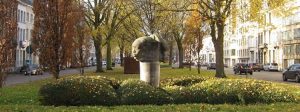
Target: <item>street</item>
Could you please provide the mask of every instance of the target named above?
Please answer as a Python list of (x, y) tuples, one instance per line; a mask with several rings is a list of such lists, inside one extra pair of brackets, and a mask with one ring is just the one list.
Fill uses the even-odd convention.
[[(260, 80), (265, 80), (275, 82), (280, 82), (284, 83), (297, 85), (300, 86), (300, 83), (298, 83), (293, 80), (289, 80), (286, 82), (285, 83), (282, 79), (282, 73), (280, 70), (279, 72), (275, 71), (270, 71), (272, 72), (266, 71), (262, 71), (258, 72), (253, 72), (253, 75), (248, 74), (248, 77)], [(228, 74), (234, 74), (233, 69), (231, 68), (225, 68), (225, 73)], [(244, 74), (241, 75), (237, 74), (235, 75), (246, 78), (246, 75)]]
[[(296, 85), (300, 86), (300, 83), (296, 83), (294, 80), (290, 80), (286, 82), (282, 81), (282, 72), (275, 72), (262, 71), (258, 72), (254, 72), (253, 75), (248, 74), (248, 76), (247, 76), (244, 74), (241, 75), (237, 74), (235, 75), (246, 78), (247, 77), (256, 79), (261, 80), (265, 80), (275, 82), (279, 82)], [(31, 81), (39, 80), (51, 77), (53, 76), (46, 72), (42, 75), (25, 76), (21, 74), (10, 74), (7, 78), (4, 85), (7, 86), (23, 83), (27, 83)], [(63, 70), (60, 72), (60, 76), (68, 75), (73, 74), (80, 74), (79, 69), (65, 69), (67, 70)], [(225, 73), (228, 74), (234, 74), (232, 68), (225, 68)], [(86, 72), (91, 71), (95, 71), (96, 68), (94, 67), (86, 67), (85, 70)], [(201, 68), (204, 69), (206, 69), (206, 67)]]
[[(39, 75), (25, 76), (22, 74), (9, 74), (5, 82), (4, 81), (4, 86), (8, 86), (17, 84), (26, 83), (37, 80), (40, 80), (52, 77), (53, 76), (49, 74), (51, 73), (46, 72), (45, 71), (43, 75)], [(78, 74), (80, 73), (80, 69), (78, 68), (76, 69), (71, 69), (61, 70), (60, 75), (61, 76), (73, 74)], [(96, 68), (94, 67), (86, 67), (85, 70), (85, 72), (91, 71), (95, 71)]]

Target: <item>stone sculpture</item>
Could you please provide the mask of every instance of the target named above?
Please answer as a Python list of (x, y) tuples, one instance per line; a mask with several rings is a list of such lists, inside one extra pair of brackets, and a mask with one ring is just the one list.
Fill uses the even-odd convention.
[(141, 37), (135, 40), (132, 45), (132, 54), (134, 58), (140, 62), (140, 79), (150, 84), (150, 85), (158, 87), (159, 86), (160, 70), (160, 62), (163, 62), (165, 58), (165, 54), (168, 49), (166, 41), (162, 38), (161, 38), (154, 34), (154, 35), (149, 36)]

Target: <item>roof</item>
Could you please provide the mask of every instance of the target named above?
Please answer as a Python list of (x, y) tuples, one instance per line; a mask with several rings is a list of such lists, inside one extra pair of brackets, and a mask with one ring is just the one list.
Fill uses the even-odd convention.
[(18, 0), (24, 3), (32, 6), (33, 2), (33, 0)]

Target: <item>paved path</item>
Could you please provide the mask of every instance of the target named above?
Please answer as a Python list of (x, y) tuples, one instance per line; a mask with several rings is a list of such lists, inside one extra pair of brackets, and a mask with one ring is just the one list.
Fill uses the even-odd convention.
[[(9, 86), (17, 84), (26, 83), (30, 82), (31, 81), (39, 80), (48, 78), (53, 77), (50, 73), (46, 72), (42, 75), (36, 75), (30, 76), (26, 76), (22, 74), (9, 74), (7, 77), (6, 81), (4, 82), (4, 86)], [(60, 72), (60, 76), (62, 76), (67, 75), (80, 73), (80, 69), (76, 68), (78, 69), (69, 69), (63, 70)], [(85, 68), (85, 71), (94, 71), (97, 69), (94, 67), (89, 67)]]

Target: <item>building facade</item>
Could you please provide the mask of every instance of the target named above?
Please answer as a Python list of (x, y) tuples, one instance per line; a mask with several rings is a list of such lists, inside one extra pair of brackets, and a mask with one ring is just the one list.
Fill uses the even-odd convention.
[(33, 0), (18, 0), (17, 20), (18, 24), (17, 33), (17, 39), (18, 45), (16, 49), (16, 62), (15, 66), (17, 71), (20, 67), (21, 67), (28, 64), (39, 64), (38, 59), (38, 57), (32, 54), (31, 47), (30, 48), (32, 37), (32, 33), (34, 21), (33, 5), (32, 7)]
[(248, 16), (243, 12), (249, 12), (250, 8), (247, 0), (239, 0), (237, 3), (239, 9), (242, 13), (240, 15), (228, 18), (225, 32), (224, 43), (224, 62), (230, 66), (232, 66), (237, 63), (258, 63), (262, 64), (273, 63), (277, 63), (279, 67), (279, 70), (283, 70), (292, 64), (300, 63), (300, 1), (293, 1), (289, 3), (283, 7), (295, 7), (296, 10), (292, 11), (290, 15), (280, 17), (274, 13), (278, 13), (278, 10), (270, 10), (266, 4), (267, 3), (263, 4), (263, 13), (264, 18), (263, 23), (258, 23), (249, 21)]

